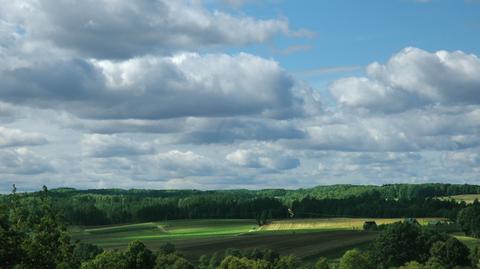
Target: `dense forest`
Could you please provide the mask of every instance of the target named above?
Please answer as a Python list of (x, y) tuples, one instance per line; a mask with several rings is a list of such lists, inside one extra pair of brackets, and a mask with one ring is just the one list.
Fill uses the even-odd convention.
[[(480, 193), (480, 185), (428, 184), (394, 184), (396, 185), (372, 186), (340, 185), (320, 186), (308, 189), (289, 190), (279, 189), (253, 190), (222, 190), (210, 191), (188, 190), (123, 190), (119, 189), (79, 190), (67, 188), (50, 190), (50, 194), (55, 208), (62, 213), (68, 223), (79, 225), (100, 225), (178, 219), (228, 218), (243, 219), (256, 219), (260, 222), (267, 218), (279, 219), (292, 217), (307, 218), (330, 217), (443, 217), (455, 219), (459, 211), (466, 207), (466, 203), (460, 203), (450, 200), (440, 200), (435, 197)], [(28, 205), (33, 208), (40, 203), (42, 192), (16, 194), (24, 200), (28, 200)], [(0, 199), (5, 200), (9, 199), (9, 195), (3, 195)]]

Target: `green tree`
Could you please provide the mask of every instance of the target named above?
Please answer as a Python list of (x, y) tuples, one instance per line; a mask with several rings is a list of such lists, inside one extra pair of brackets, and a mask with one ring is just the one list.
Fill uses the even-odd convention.
[(103, 250), (99, 247), (95, 245), (87, 243), (77, 243), (74, 249), (73, 255), (76, 260), (80, 263), (94, 259), (96, 256), (103, 252)]
[(264, 260), (255, 260), (249, 259), (245, 257), (227, 256), (222, 261), (219, 267), (221, 269), (268, 269), (272, 268), (272, 264)]
[(414, 261), (423, 262), (427, 260), (429, 256), (429, 239), (436, 234), (429, 232), (423, 232), (419, 226), (414, 224), (397, 222), (388, 226), (377, 238), (372, 244), (371, 255), (379, 268), (386, 268), (402, 266), (408, 262)]
[(466, 246), (457, 239), (452, 237), (445, 242), (440, 241), (433, 244), (430, 250), (430, 253), (432, 257), (437, 259), (444, 267), (449, 269), (458, 266), (466, 266), (470, 265), (469, 254), (469, 250), (467, 246)]
[(296, 256), (292, 255), (287, 255), (289, 256), (281, 256), (280, 258), (275, 265), (275, 268), (278, 269), (296, 269), (300, 267), (300, 261)]
[(127, 265), (129, 269), (152, 269), (155, 264), (155, 260), (156, 258), (152, 251), (147, 248), (142, 242), (138, 241), (134, 241), (129, 244), (127, 249), (124, 254), (127, 261)]
[[(48, 195), (48, 190), (44, 185), (41, 201), (41, 210), (40, 215), (43, 216), (38, 219), (34, 213), (30, 213), (29, 220), (31, 227), (21, 245), (25, 256), (21, 263), (25, 266), (31, 268), (43, 269), (60, 268), (75, 268), (79, 266), (73, 256), (74, 245), (71, 244), (69, 235), (63, 223), (59, 221), (59, 217)], [(21, 224), (16, 227), (25, 227)]]
[(82, 263), (81, 269), (129, 269), (127, 263), (125, 256), (121, 252), (117, 251), (106, 251), (96, 256), (95, 259)]
[(470, 258), (471, 262), (471, 266), (474, 268), (480, 268), (480, 247), (478, 246), (476, 246), (471, 253)]
[(193, 269), (194, 267), (184, 258), (174, 253), (166, 254), (159, 253), (159, 254), (156, 259), (154, 269)]
[(176, 252), (176, 248), (175, 245), (169, 242), (162, 244), (159, 248), (159, 253), (162, 254), (171, 254)]
[(355, 249), (347, 251), (340, 260), (339, 269), (366, 269), (373, 268), (370, 264), (368, 259), (366, 255), (358, 250)]
[(19, 234), (13, 229), (8, 218), (7, 214), (8, 210), (2, 205), (0, 205), (0, 268), (10, 269), (16, 264), (20, 263), (23, 255), (20, 247), (21, 243), (21, 238)]
[(315, 265), (315, 269), (330, 269), (330, 266), (327, 259), (325, 257), (321, 257), (316, 263)]
[(458, 213), (457, 220), (462, 230), (468, 235), (475, 237), (480, 238), (480, 203), (477, 199), (473, 204), (463, 209)]

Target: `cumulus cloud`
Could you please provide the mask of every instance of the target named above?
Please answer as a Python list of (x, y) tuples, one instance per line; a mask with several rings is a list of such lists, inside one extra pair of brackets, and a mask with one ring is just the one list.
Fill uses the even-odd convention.
[(85, 135), (82, 140), (82, 152), (85, 156), (99, 158), (105, 158), (123, 156), (134, 156), (141, 155), (150, 154), (154, 153), (154, 149), (147, 143), (138, 143), (128, 138), (122, 138), (116, 135), (109, 135), (93, 134), (91, 135)]
[(170, 177), (204, 176), (209, 176), (214, 174), (216, 170), (215, 165), (210, 159), (206, 157), (191, 151), (186, 151), (172, 150), (167, 152), (161, 153), (155, 156), (155, 160), (157, 165), (164, 170), (165, 170)]
[(287, 154), (283, 154), (277, 151), (268, 152), (264, 150), (256, 149), (240, 149), (226, 155), (225, 159), (236, 165), (249, 168), (263, 168), (271, 170), (288, 170), (296, 168), (300, 165), (299, 159)]
[(368, 66), (366, 72), (367, 77), (353, 77), (341, 79), (333, 83), (330, 89), (339, 104), (348, 107), (368, 109), (374, 111), (389, 112), (398, 112), (434, 104), (448, 105), (455, 104), (480, 104), (480, 59), (475, 55), (457, 51), (452, 52), (442, 51), (432, 53), (416, 48), (406, 48), (393, 56), (386, 64), (373, 63)]
[(304, 115), (305, 111), (303, 105), (308, 96), (301, 96), (302, 92), (293, 90), (296, 82), (274, 61), (243, 53), (233, 56), (222, 54), (213, 54), (201, 55), (194, 53), (184, 53), (169, 57), (148, 56), (121, 61), (98, 61), (72, 60), (31, 64), (21, 68), (0, 72), (0, 98), (8, 102), (46, 108), (63, 109), (83, 118), (110, 119), (158, 119), (191, 116), (215, 116), (256, 115), (273, 118), (285, 118)]
[(414, 109), (399, 113), (385, 115), (383, 114), (361, 113), (353, 114), (348, 111), (338, 112), (333, 112), (309, 121), (304, 121), (305, 139), (294, 139), (282, 142), (293, 148), (298, 147), (311, 150), (326, 150), (360, 152), (372, 152), (393, 151), (397, 152), (435, 150), (459, 150), (479, 146), (478, 132), (480, 128), (479, 107), (471, 104), (471, 106), (436, 106), (418, 109)]
[(11, 147), (24, 146), (39, 145), (46, 144), (48, 141), (46, 137), (41, 134), (37, 133), (33, 133), (25, 132), (21, 130), (17, 129), (13, 129), (2, 127), (0, 125), (0, 147)]
[(23, 30), (31, 38), (37, 40), (49, 40), (59, 47), (75, 50), (88, 57), (101, 58), (127, 58), (140, 55), (182, 49), (197, 49), (203, 47), (207, 47), (227, 45), (240, 45), (265, 42), (278, 34), (285, 34), (289, 32), (288, 21), (280, 19), (261, 20), (246, 16), (235, 16), (219, 11), (209, 11), (198, 2), (185, 0), (175, 1), (160, 0), (156, 1), (110, 1), (106, 0), (96, 1), (91, 0), (75, 2), (63, 0), (59, 1), (54, 0), (36, 1), (32, 0), (12, 1), (5, 0), (1, 2), (0, 16), (10, 23)]
[(13, 149), (4, 149), (0, 150), (0, 174), (13, 175), (17, 174), (24, 175), (32, 175), (45, 173), (54, 171), (53, 167), (49, 161), (28, 149), (23, 147), (19, 148)]
[(178, 138), (176, 142), (181, 143), (203, 144), (224, 143), (232, 144), (238, 141), (250, 140), (263, 141), (273, 141), (283, 139), (295, 139), (303, 138), (305, 135), (303, 131), (299, 129), (296, 125), (289, 121), (284, 121), (264, 119), (244, 118), (235, 118), (194, 119), (188, 120), (188, 129), (184, 131), (182, 135)]

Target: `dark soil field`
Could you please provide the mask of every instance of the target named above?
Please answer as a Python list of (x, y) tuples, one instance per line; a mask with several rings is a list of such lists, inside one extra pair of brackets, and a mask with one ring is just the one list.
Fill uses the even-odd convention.
[(323, 231), (319, 232), (299, 232), (295, 233), (291, 232), (287, 233), (258, 233), (241, 235), (232, 237), (192, 239), (174, 241), (178, 250), (187, 254), (186, 257), (192, 261), (196, 261), (202, 254), (211, 254), (215, 252), (221, 253), (230, 248), (242, 249), (261, 248), (266, 248), (275, 250), (284, 255), (293, 254), (305, 261), (313, 260), (321, 256), (336, 258), (342, 255), (346, 250), (362, 246), (371, 241), (375, 238), (376, 233), (372, 232), (356, 231)]

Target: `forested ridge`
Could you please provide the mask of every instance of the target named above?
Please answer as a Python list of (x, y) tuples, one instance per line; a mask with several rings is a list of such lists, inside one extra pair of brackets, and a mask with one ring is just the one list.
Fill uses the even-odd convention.
[[(293, 190), (277, 189), (253, 190), (214, 190), (210, 191), (190, 190), (144, 190), (136, 189), (128, 190), (116, 189), (78, 190), (70, 188), (52, 189), (50, 193), (54, 206), (62, 213), (68, 223), (79, 225), (100, 225), (178, 219), (227, 218), (249, 219), (256, 218), (260, 223), (262, 219), (271, 218), (278, 219), (292, 217), (308, 218), (327, 217), (443, 217), (455, 219), (459, 211), (467, 205), (451, 200), (440, 200), (435, 197), (463, 194), (480, 193), (480, 185), (430, 184), (394, 184), (380, 186), (358, 185), (335, 185)], [(23, 199), (30, 200), (30, 204), (35, 205), (41, 197), (41, 192), (17, 194)], [(2, 199), (7, 199), (9, 195), (4, 195)]]

